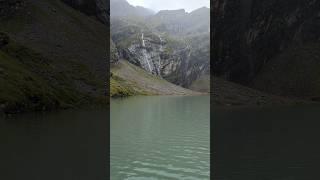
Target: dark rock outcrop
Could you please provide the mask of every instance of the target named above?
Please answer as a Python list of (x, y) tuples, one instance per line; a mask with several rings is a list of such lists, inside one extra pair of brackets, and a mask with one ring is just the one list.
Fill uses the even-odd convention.
[(108, 21), (109, 17), (109, 2), (108, 4), (107, 0), (61, 0), (63, 1), (74, 8), (79, 10), (84, 13), (90, 16), (95, 16), (99, 20), (104, 23), (106, 24), (110, 21)]
[(290, 1), (284, 0), (213, 0), (213, 7), (213, 71), (215, 75), (222, 76), (227, 79), (244, 84), (250, 84), (256, 76), (269, 61), (288, 49), (293, 46), (299, 45), (311, 42), (319, 41), (320, 35), (320, 1), (314, 0), (294, 0)]

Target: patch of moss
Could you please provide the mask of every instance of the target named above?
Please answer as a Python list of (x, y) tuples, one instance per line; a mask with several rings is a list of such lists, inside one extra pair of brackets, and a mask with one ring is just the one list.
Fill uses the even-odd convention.
[(131, 87), (125, 84), (123, 79), (122, 79), (118, 77), (113, 75), (110, 79), (110, 96), (113, 97), (122, 97), (131, 96), (137, 94), (137, 92)]
[(69, 60), (64, 61), (65, 66), (67, 66), (68, 67), (66, 71), (64, 73), (68, 75), (70, 79), (82, 81), (89, 85), (94, 86), (98, 88), (103, 88), (104, 84), (103, 82), (99, 81), (95, 74), (89, 70), (89, 68), (85, 65), (78, 62), (74, 60)]
[(0, 111), (7, 113), (13, 113), (27, 111), (44, 110), (73, 107), (89, 100), (89, 97), (77, 91), (72, 85), (72, 81), (65, 73), (60, 71), (50, 60), (43, 57), (39, 54), (30, 49), (19, 45), (13, 42), (11, 42), (0, 50)]

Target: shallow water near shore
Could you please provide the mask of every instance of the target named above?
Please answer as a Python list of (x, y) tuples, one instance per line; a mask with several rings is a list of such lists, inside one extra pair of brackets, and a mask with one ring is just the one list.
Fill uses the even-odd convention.
[(111, 152), (110, 156), (111, 164), (111, 180), (124, 179), (138, 180), (149, 179), (209, 179), (210, 170), (210, 113), (209, 96), (162, 96), (144, 97), (143, 96), (111, 100)]

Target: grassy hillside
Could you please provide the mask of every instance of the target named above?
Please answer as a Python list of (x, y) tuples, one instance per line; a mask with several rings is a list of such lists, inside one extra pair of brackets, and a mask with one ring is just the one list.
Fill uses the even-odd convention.
[(102, 37), (107, 37), (107, 28), (101, 23), (73, 9), (59, 1), (53, 1), (45, 0), (41, 1), (31, 0), (27, 0), (24, 7), (8, 18), (0, 20), (0, 32), (4, 32), (10, 39), (10, 43), (0, 48), (0, 111), (11, 112), (16, 112), (34, 110), (45, 110), (55, 108), (59, 108), (70, 107), (98, 100), (103, 98), (105, 91), (105, 83), (107, 79), (106, 71), (108, 63), (106, 58), (107, 48), (107, 41)]
[(120, 60), (117, 64), (111, 66), (111, 70), (112, 76), (110, 82), (110, 94), (112, 97), (132, 95), (186, 95), (199, 94), (199, 93), (189, 90), (183, 88), (175, 85), (154, 75), (150, 74), (144, 70), (124, 60)]
[(195, 91), (202, 92), (210, 92), (210, 75), (202, 75), (194, 81), (192, 83), (190, 87), (190, 89)]
[[(71, 79), (68, 78), (69, 74), (60, 71), (52, 62), (41, 55), (27, 48), (12, 42), (0, 49), (0, 85), (1, 83), (0, 92), (0, 98), (1, 110), (7, 113), (9, 113), (32, 110), (46, 110), (56, 108), (62, 108), (71, 107), (89, 99), (88, 96), (79, 92), (74, 90)], [(79, 72), (79, 78), (81, 77)]]

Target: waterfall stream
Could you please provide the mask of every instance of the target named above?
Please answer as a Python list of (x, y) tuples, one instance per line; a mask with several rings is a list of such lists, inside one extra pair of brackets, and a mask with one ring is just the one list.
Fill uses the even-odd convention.
[(145, 50), (145, 45), (144, 34), (143, 33), (141, 34), (142, 46), (143, 47), (142, 50), (143, 58), (144, 62), (147, 62), (149, 70), (149, 72), (153, 73), (152, 72), (152, 69), (148, 58), (146, 48)]
[[(161, 65), (161, 57), (159, 54), (158, 69), (157, 67), (158, 71), (158, 74), (161, 78), (161, 73), (160, 69)], [(160, 40), (160, 50), (159, 48), (160, 53), (163, 52), (163, 48), (162, 43), (163, 41), (160, 35), (158, 35), (158, 36)]]

